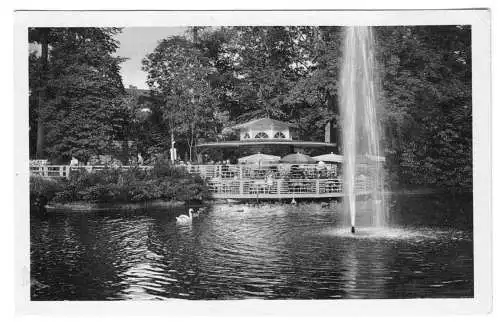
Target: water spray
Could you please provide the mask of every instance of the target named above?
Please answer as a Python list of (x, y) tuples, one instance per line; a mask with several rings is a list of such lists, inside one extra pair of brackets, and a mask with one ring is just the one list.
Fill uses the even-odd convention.
[[(355, 233), (356, 215), (356, 196), (367, 194), (370, 189), (375, 189), (377, 196), (383, 199), (384, 193), (383, 169), (381, 162), (383, 155), (381, 144), (381, 131), (379, 122), (380, 116), (380, 104), (376, 103), (378, 98), (375, 53), (373, 32), (371, 27), (358, 26), (356, 27), (346, 27), (344, 34), (344, 46), (339, 96), (342, 121), (342, 152), (344, 157), (343, 166), (343, 186), (345, 207), (351, 219), (351, 233)], [(372, 222), (379, 226), (384, 226), (386, 221), (384, 204), (382, 200), (379, 204), (373, 203)]]

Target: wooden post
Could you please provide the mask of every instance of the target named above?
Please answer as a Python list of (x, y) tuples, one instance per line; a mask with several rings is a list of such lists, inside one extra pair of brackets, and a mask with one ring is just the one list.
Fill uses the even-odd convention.
[(281, 179), (277, 179), (277, 193), (279, 197), (281, 194), (282, 181), (284, 180)]
[(44, 177), (48, 177), (48, 166), (43, 166), (43, 175)]
[(242, 180), (240, 176), (239, 185), (239, 194), (242, 195), (243, 195), (244, 191), (244, 183), (243, 178)]
[(60, 177), (64, 177), (64, 168), (66, 167), (62, 166), (59, 166), (59, 175)]
[(70, 175), (71, 166), (70, 168), (70, 166), (66, 166), (66, 178), (69, 179)]
[(319, 179), (316, 179), (316, 194), (319, 195), (320, 190)]

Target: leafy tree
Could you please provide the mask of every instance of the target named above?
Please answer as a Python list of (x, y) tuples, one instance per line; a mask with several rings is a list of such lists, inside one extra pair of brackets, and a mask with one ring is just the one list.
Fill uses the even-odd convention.
[(36, 120), (36, 127), (34, 124), (30, 125), (30, 131), (32, 125), (34, 130), (36, 130), (36, 144), (34, 153), (38, 159), (44, 158), (45, 131), (44, 123), (45, 125), (46, 87), (46, 76), (48, 61), (49, 44), (55, 40), (54, 29), (52, 28), (28, 28), (28, 38), (29, 42), (39, 44), (41, 52), (40, 57), (36, 57), (36, 55), (30, 54), (29, 59), (29, 65), (30, 71), (29, 75), (30, 97), (30, 117), (33, 116)]
[(290, 116), (296, 120), (296, 124), (300, 126), (302, 135), (306, 138), (316, 140), (323, 140), (324, 136), (324, 126), (329, 121), (333, 121), (335, 125), (339, 123), (339, 114), (337, 86), (339, 79), (339, 75), (341, 60), (341, 31), (339, 27), (308, 27), (306, 37), (307, 41), (304, 45), (308, 60), (303, 64), (304, 68), (303, 73), (300, 78), (294, 85), (285, 101), (293, 107)]
[[(58, 160), (68, 160), (72, 154), (83, 161), (87, 160), (90, 156), (108, 153), (113, 150), (112, 142), (116, 138), (125, 117), (125, 112), (120, 101), (124, 91), (119, 72), (119, 64), (123, 59), (112, 55), (117, 50), (118, 44), (114, 37), (120, 30), (116, 28), (52, 28), (50, 32), (51, 38), (47, 67), (40, 72), (45, 75), (41, 85), (45, 94), (42, 119), (45, 120), (44, 129), (46, 133), (46, 151), (51, 159)], [(29, 73), (37, 74), (35, 69)]]
[(152, 53), (143, 60), (143, 69), (148, 72), (147, 82), (157, 100), (163, 104), (162, 110), (164, 119), (168, 124), (173, 136), (178, 137), (188, 146), (189, 160), (193, 160), (193, 149), (200, 138), (215, 138), (220, 131), (225, 118), (224, 113), (218, 109), (218, 100), (212, 93), (208, 78), (210, 73), (210, 69), (201, 53), (193, 44), (184, 37), (177, 36), (161, 41)]
[[(315, 140), (322, 139), (324, 126), (335, 114), (336, 54), (338, 38), (336, 34), (339, 28), (324, 28), (301, 26), (275, 27), (227, 27), (210, 30), (205, 29), (200, 38), (199, 47), (216, 71), (211, 78), (214, 90), (221, 102), (221, 107), (229, 112), (231, 122), (242, 122), (261, 117), (270, 117), (293, 123), (298, 127), (301, 138)], [(324, 54), (333, 43), (335, 45), (328, 55)]]
[(380, 27), (376, 29), (378, 35), (379, 59), (382, 66), (382, 88), (384, 92), (386, 114), (384, 120), (386, 131), (386, 146), (390, 161), (391, 172), (403, 184), (431, 185), (466, 189), (472, 187), (472, 127), (471, 80), (471, 43), (469, 26), (402, 26), (398, 27)]
[(163, 118), (163, 105), (157, 101), (158, 97), (151, 96), (150, 93), (140, 93), (144, 91), (131, 89), (127, 89), (127, 95), (123, 98), (123, 103), (127, 108), (130, 118), (127, 127), (122, 128), (128, 131), (122, 135), (124, 138), (128, 138), (136, 143), (136, 151), (142, 153), (144, 158), (152, 159), (155, 156), (162, 155), (169, 148), (167, 139), (169, 135), (169, 129)]

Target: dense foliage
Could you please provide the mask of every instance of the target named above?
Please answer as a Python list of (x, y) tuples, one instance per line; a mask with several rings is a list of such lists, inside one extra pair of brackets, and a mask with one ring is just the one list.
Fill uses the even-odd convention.
[(222, 130), (221, 126), (225, 120), (224, 115), (219, 108), (217, 98), (212, 91), (208, 80), (210, 69), (202, 58), (201, 52), (197, 49), (193, 43), (182, 37), (173, 37), (159, 43), (155, 50), (143, 60), (143, 69), (148, 72), (147, 82), (156, 98), (163, 103), (161, 111), (164, 120), (170, 127), (173, 136), (181, 138), (188, 146), (189, 160), (193, 159), (194, 148), (199, 139), (207, 136), (214, 137)]
[[(118, 65), (124, 60), (113, 55), (119, 45), (114, 38), (119, 29), (113, 28), (33, 28), (28, 31), (35, 44), (40, 41), (42, 54), (38, 55), (36, 51), (30, 57), (30, 111), (38, 120), (36, 137), (44, 144), (36, 147), (38, 157), (47, 157), (52, 160), (67, 161), (73, 156), (86, 162), (92, 155), (98, 155), (112, 152), (113, 140), (118, 139), (129, 115), (121, 102), (124, 92)], [(43, 33), (48, 34), (48, 43), (46, 48), (36, 36)], [(36, 135), (32, 130), (32, 138)]]
[(46, 178), (39, 176), (31, 176), (29, 184), (30, 192), (30, 201), (33, 203), (44, 204), (53, 199), (57, 193), (61, 192), (64, 188), (64, 181), (58, 179)]
[[(194, 146), (201, 140), (222, 140), (224, 127), (259, 117), (270, 117), (295, 124), (302, 140), (323, 140), (325, 123), (339, 120), (337, 84), (342, 63), (342, 28), (299, 26), (249, 27), (239, 26), (211, 28), (192, 27), (183, 37), (175, 36), (160, 41), (155, 49), (143, 59), (143, 67), (151, 93), (146, 103), (136, 96), (124, 94), (117, 67), (121, 59), (112, 55), (118, 45), (113, 37), (118, 29), (30, 29), (30, 42), (49, 44), (48, 59), (44, 60), (43, 45), (41, 55), (30, 55), (30, 120), (31, 150), (39, 150), (40, 134), (46, 133), (45, 151), (53, 158), (68, 158), (72, 153), (84, 159), (93, 154), (112, 153), (111, 140), (133, 140), (147, 158), (168, 151), (173, 136), (180, 157), (195, 160)], [(471, 26), (389, 26), (374, 28), (376, 39), (379, 85), (384, 112), (380, 121), (384, 129), (384, 140), (389, 178), (392, 185), (411, 186), (435, 186), (461, 190), (472, 188), (472, 141)]]
[(382, 86), (386, 116), (382, 122), (386, 131), (385, 142), (392, 178), (404, 185), (425, 185), (445, 187), (454, 190), (470, 189), (472, 185), (472, 132), (471, 35), (469, 26), (428, 26), (424, 27), (380, 27), (376, 29), (379, 39)]
[(100, 171), (89, 173), (84, 170), (77, 172), (73, 171), (69, 180), (55, 180), (34, 176), (30, 178), (30, 194), (32, 202), (43, 197), (44, 202), (69, 203), (74, 202), (107, 203), (141, 202), (154, 200), (175, 201), (203, 200), (208, 198), (208, 191), (202, 179), (187, 173), (184, 169), (172, 166), (164, 162), (157, 162), (152, 170), (145, 171), (138, 168), (123, 170), (110, 168)]

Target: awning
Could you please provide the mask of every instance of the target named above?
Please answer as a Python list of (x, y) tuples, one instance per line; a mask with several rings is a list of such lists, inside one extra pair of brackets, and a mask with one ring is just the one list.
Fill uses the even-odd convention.
[(317, 142), (309, 141), (304, 141), (271, 139), (251, 139), (253, 140), (235, 141), (226, 141), (218, 142), (202, 143), (197, 145), (196, 147), (203, 148), (220, 148), (239, 147), (261, 145), (283, 145), (301, 147), (333, 147), (331, 148), (338, 146), (334, 143)]

